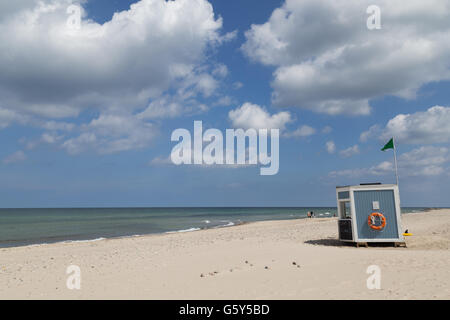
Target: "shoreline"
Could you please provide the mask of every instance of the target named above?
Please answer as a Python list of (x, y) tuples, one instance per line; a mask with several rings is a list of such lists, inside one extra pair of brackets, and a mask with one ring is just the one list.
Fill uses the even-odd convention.
[[(0, 249), (30, 247), (50, 245), (64, 243), (77, 243), (94, 242), (108, 240), (153, 236), (171, 234), (186, 233), (209, 230), (212, 229), (218, 229), (234, 227), (246, 224), (251, 224), (260, 222), (283, 221), (296, 220), (309, 219), (306, 217), (294, 217), (296, 218), (276, 219), (249, 221), (229, 222), (229, 224), (210, 227), (188, 227), (184, 229), (172, 231), (159, 232), (139, 234), (123, 235), (110, 237), (102, 235), (99, 235), (93, 238), (83, 239), (67, 239), (54, 241), (30, 243), (15, 245), (2, 245), (0, 242)], [(428, 212), (436, 210), (449, 209), (447, 208), (418, 207), (408, 207), (415, 209), (420, 208), (420, 211), (402, 212), (402, 215)], [(333, 216), (319, 216), (312, 219), (333, 219)], [(324, 208), (326, 207), (311, 207), (313, 209)], [(406, 206), (404, 209), (409, 209)]]
[[(55, 243), (67, 241), (77, 241), (92, 240), (100, 238), (114, 238), (170, 232), (190, 231), (194, 229), (201, 229), (219, 227), (246, 222), (276, 219), (290, 219), (305, 216), (309, 208), (250, 208), (246, 207), (238, 208), (219, 207), (209, 208), (195, 208), (187, 207), (182, 209), (168, 208), (138, 208), (80, 209), (76, 208), (58, 209), (22, 209), (0, 210), (0, 247), (13, 247), (47, 243)], [(334, 212), (332, 208), (315, 208), (319, 213)]]
[(70, 240), (66, 240), (51, 242), (47, 242), (27, 244), (22, 245), (6, 246), (0, 246), (0, 251), (3, 249), (11, 249), (18, 248), (35, 247), (62, 244), (86, 243), (111, 240), (115, 240), (144, 237), (161, 236), (167, 235), (189, 233), (209, 230), (229, 228), (247, 224), (262, 222), (277, 221), (281, 221), (303, 219), (305, 218), (296, 218), (294, 219), (265, 220), (258, 221), (242, 222), (236, 223), (220, 226), (201, 228), (191, 228), (182, 230), (150, 233), (144, 234), (127, 235), (112, 237), (100, 237), (92, 239)]

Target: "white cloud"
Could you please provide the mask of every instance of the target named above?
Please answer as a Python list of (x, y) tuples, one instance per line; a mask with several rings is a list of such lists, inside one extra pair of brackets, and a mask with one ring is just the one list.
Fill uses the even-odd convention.
[(287, 137), (307, 137), (315, 134), (317, 130), (307, 125), (303, 125), (295, 130), (296, 131), (286, 133), (284, 136)]
[[(206, 46), (212, 45), (220, 39), (218, 32), (222, 24), (221, 19), (215, 20), (211, 4), (205, 0), (190, 1), (186, 0), (167, 1), (155, 0), (142, 0), (132, 5), (130, 10), (116, 13), (111, 20), (103, 24), (84, 19), (80, 30), (75, 33), (66, 27), (68, 0), (42, 1), (13, 18), (0, 22), (1, 33), (0, 38), (1, 46), (9, 50), (0, 50), (0, 90), (3, 94), (3, 104), (9, 108), (19, 108), (48, 117), (75, 117), (78, 109), (92, 105), (112, 105), (131, 108), (140, 106), (165, 89), (180, 76), (178, 70), (183, 68), (190, 69), (194, 65), (201, 63)], [(205, 74), (199, 81), (199, 85), (208, 93), (215, 86)]]
[(227, 76), (229, 72), (227, 66), (223, 64), (218, 64), (211, 73), (216, 76), (222, 77), (222, 78)]
[(286, 112), (280, 112), (272, 115), (263, 108), (255, 104), (247, 103), (236, 109), (229, 112), (229, 118), (233, 126), (233, 127), (246, 129), (250, 128), (259, 129), (280, 129), (280, 131), (284, 130), (287, 123), (292, 121), (290, 113)]
[[(197, 103), (196, 96), (212, 97), (219, 88), (220, 81), (228, 72), (226, 65), (209, 66), (205, 50), (235, 38), (236, 32), (221, 36), (222, 19), (214, 17), (213, 6), (206, 0), (142, 0), (132, 4), (129, 10), (115, 13), (111, 20), (101, 24), (83, 17), (80, 30), (76, 31), (67, 27), (67, 9), (72, 0), (22, 1), (0, 5), (0, 24), (0, 116), (0, 129), (31, 115), (34, 120), (26, 122), (68, 131), (74, 130), (74, 126), (62, 121), (45, 121), (51, 119), (76, 118), (85, 108), (96, 108), (100, 119), (107, 119), (113, 115), (125, 128), (132, 122), (147, 136), (150, 125), (142, 120), (178, 116), (187, 112), (204, 111), (208, 107)], [(64, 142), (64, 148), (73, 153), (83, 150), (82, 144), (105, 146), (104, 151), (125, 150), (129, 147), (140, 147), (147, 138), (140, 138), (131, 130), (120, 139), (102, 134), (106, 131), (95, 126), (99, 122), (94, 120), (89, 124), (82, 125), (82, 134)], [(134, 115), (146, 108), (139, 119)]]
[(26, 160), (26, 156), (24, 152), (20, 150), (10, 155), (3, 159), (3, 163), (5, 164), (9, 164), (21, 162), (25, 160)]
[(45, 143), (49, 144), (53, 144), (59, 141), (63, 138), (63, 136), (59, 136), (53, 133), (43, 133), (41, 137), (41, 140)]
[(420, 175), (429, 176), (438, 175), (446, 171), (445, 167), (450, 161), (450, 156), (449, 149), (445, 147), (423, 146), (403, 154), (399, 158), (399, 167), (405, 171), (407, 175), (416, 176), (422, 176)]
[(88, 150), (92, 150), (104, 154), (114, 153), (128, 150), (144, 148), (149, 145), (157, 134), (155, 125), (143, 121), (134, 116), (127, 115), (105, 114), (101, 114), (97, 119), (93, 119), (90, 123), (81, 127), (82, 133), (77, 137), (66, 140), (61, 146), (70, 154), (77, 154)]
[(159, 99), (152, 101), (146, 109), (138, 115), (139, 118), (144, 119), (172, 118), (178, 116), (184, 112), (185, 110), (179, 101), (174, 101), (170, 99), (172, 98), (168, 96), (164, 96)]
[[(266, 65), (275, 66), (273, 85), (273, 104), (282, 107), (297, 107), (329, 114), (345, 114), (366, 115), (370, 113), (369, 99), (390, 95), (408, 99), (414, 98), (419, 88), (427, 83), (450, 79), (450, 70), (448, 64), (450, 60), (450, 7), (448, 0), (435, 0), (427, 1), (417, 0), (409, 1), (407, 6), (400, 0), (288, 0), (279, 8), (275, 9), (267, 22), (260, 25), (253, 25), (245, 34), (247, 39), (242, 49), (251, 59)], [(381, 9), (382, 30), (369, 31), (366, 26), (367, 6), (377, 4)]]
[[(236, 32), (221, 37), (218, 32), (222, 25), (221, 19), (215, 19), (211, 4), (205, 0), (178, 0), (169, 2), (160, 0), (143, 0), (132, 5), (130, 10), (116, 13), (111, 20), (102, 25), (83, 18), (81, 29), (75, 32), (66, 27), (68, 15), (66, 10), (71, 1), (67, 0), (29, 1), (1, 4), (0, 25), (2, 31), (0, 37), (0, 129), (17, 122), (30, 124), (53, 132), (43, 134), (39, 140), (27, 143), (31, 148), (43, 142), (53, 143), (64, 138), (52, 131), (75, 131), (75, 125), (64, 121), (47, 121), (39, 118), (56, 118), (77, 117), (84, 108), (100, 108), (99, 117), (79, 127), (80, 134), (64, 141), (62, 147), (72, 155), (87, 150), (95, 150), (101, 153), (117, 152), (146, 146), (156, 134), (156, 126), (144, 121), (179, 116), (186, 113), (204, 112), (209, 108), (198, 102), (197, 96), (211, 97), (219, 87), (219, 81), (215, 77), (224, 78), (229, 72), (224, 64), (209, 66), (204, 64), (206, 48), (232, 39), (236, 36)], [(135, 112), (144, 107), (144, 111), (135, 116)], [(173, 89), (171, 94), (162, 93), (168, 89)], [(28, 115), (39, 116), (32, 119)]]
[(170, 156), (168, 157), (156, 157), (149, 162), (149, 165), (152, 166), (158, 166), (173, 165), (173, 163)]
[(35, 5), (38, 1), (39, 0), (17, 0), (13, 1), (1, 1), (0, 4), (0, 22), (5, 19), (9, 19), (19, 13), (23, 10), (31, 7)]
[(369, 130), (365, 131), (360, 134), (360, 141), (362, 142), (366, 142), (371, 138), (375, 136), (380, 136), (382, 130), (381, 129), (379, 125), (374, 125), (370, 127)]
[(16, 112), (15, 111), (2, 108), (0, 108), (0, 129), (4, 129), (10, 125), (14, 122), (26, 122), (27, 119)]
[(54, 131), (67, 131), (67, 132), (71, 131), (76, 127), (73, 123), (69, 123), (60, 121), (49, 121), (42, 123), (41, 127), (44, 129)]
[(360, 153), (359, 147), (358, 145), (354, 145), (354, 146), (348, 148), (340, 151), (340, 155), (343, 157), (347, 158)]
[(386, 161), (384, 161), (379, 164), (370, 168), (369, 171), (371, 174), (376, 175), (380, 175), (393, 172), (394, 170), (394, 166), (392, 162)]
[(25, 138), (20, 139), (20, 143), (25, 144), (26, 149), (30, 149), (29, 150), (33, 149), (42, 144), (55, 144), (60, 142), (64, 139), (65, 135), (60, 135), (57, 133), (53, 131), (54, 132), (45, 132), (41, 135), (39, 139), (35, 140), (28, 140)]
[(238, 81), (233, 83), (233, 88), (236, 90), (242, 89), (241, 88), (245, 85), (241, 82)]
[(332, 141), (328, 141), (325, 146), (328, 153), (331, 154), (335, 153), (336, 149), (336, 146), (334, 142)]
[(329, 175), (332, 177), (347, 177), (354, 178), (366, 176), (380, 176), (388, 174), (393, 174), (394, 170), (393, 162), (385, 161), (374, 166), (367, 168), (345, 169), (347, 170), (332, 171)]
[(62, 121), (57, 121), (51, 120), (49, 121), (31, 117), (9, 109), (0, 108), (0, 129), (3, 129), (15, 123), (18, 123), (22, 125), (27, 125), (46, 130), (55, 132), (60, 131), (70, 132), (76, 127), (75, 124)]
[(419, 112), (412, 114), (401, 114), (390, 120), (387, 124), (385, 130), (384, 137), (393, 136), (399, 141), (418, 144), (441, 143), (446, 143), (450, 142), (450, 107), (435, 106), (424, 112)]
[(364, 142), (371, 138), (376, 137), (384, 141), (394, 136), (397, 142), (412, 144), (422, 144), (445, 143), (450, 142), (450, 107), (434, 106), (423, 112), (418, 112), (411, 114), (400, 114), (389, 120), (384, 128), (378, 125), (374, 125), (367, 131), (363, 132), (360, 136), (360, 140)]
[(232, 97), (228, 96), (222, 96), (212, 105), (217, 106), (229, 106), (233, 104), (234, 104), (234, 99)]
[[(445, 147), (423, 146), (402, 154), (398, 157), (399, 177), (418, 176), (437, 176), (446, 172), (450, 172), (448, 165), (450, 162), (450, 150)], [(377, 165), (367, 168), (362, 168), (333, 171), (328, 175), (331, 177), (352, 177), (377, 176), (390, 175), (394, 173), (394, 168), (393, 161), (385, 161)]]
[[(152, 100), (145, 110), (140, 112), (137, 116), (141, 119), (151, 120), (165, 118), (172, 118), (190, 114), (200, 113), (208, 111), (209, 107), (199, 101), (199, 97), (209, 97), (213, 96), (218, 99), (215, 105), (219, 105), (231, 101), (229, 97), (222, 96), (217, 92), (219, 85), (219, 81), (208, 73), (205, 65), (198, 68), (180, 68), (176, 73), (184, 78), (173, 85), (174, 89), (170, 94), (165, 94), (157, 98)], [(225, 65), (220, 65), (212, 69), (211, 73), (219, 77), (223, 77), (225, 71), (228, 72)]]

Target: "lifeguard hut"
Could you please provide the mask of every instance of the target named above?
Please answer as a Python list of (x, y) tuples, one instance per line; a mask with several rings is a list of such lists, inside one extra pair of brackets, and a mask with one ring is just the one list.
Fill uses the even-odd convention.
[(336, 195), (337, 199), (339, 239), (346, 242), (354, 242), (359, 246), (363, 243), (366, 247), (369, 242), (378, 242), (393, 243), (396, 245), (405, 244), (404, 238), (402, 233), (399, 191), (397, 185), (376, 183), (372, 184), (363, 184), (356, 186), (348, 186), (336, 187)]

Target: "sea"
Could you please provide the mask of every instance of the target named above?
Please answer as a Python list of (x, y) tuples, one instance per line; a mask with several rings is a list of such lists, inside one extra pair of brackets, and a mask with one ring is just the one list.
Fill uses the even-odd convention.
[[(337, 207), (260, 207), (194, 208), (72, 208), (0, 209), (0, 247), (11, 247), (61, 242), (86, 241), (95, 241), (103, 239), (178, 232), (189, 232), (212, 228), (223, 228), (245, 223), (259, 221), (297, 219), (307, 218), (307, 211), (313, 211), (316, 218), (328, 218), (337, 215)], [(402, 208), (402, 213), (419, 212), (427, 208)]]

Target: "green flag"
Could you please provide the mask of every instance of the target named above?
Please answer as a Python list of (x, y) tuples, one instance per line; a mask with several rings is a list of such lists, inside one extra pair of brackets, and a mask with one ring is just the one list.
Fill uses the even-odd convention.
[(394, 149), (394, 141), (392, 137), (387, 144), (380, 150), (383, 151), (384, 151), (388, 149)]

